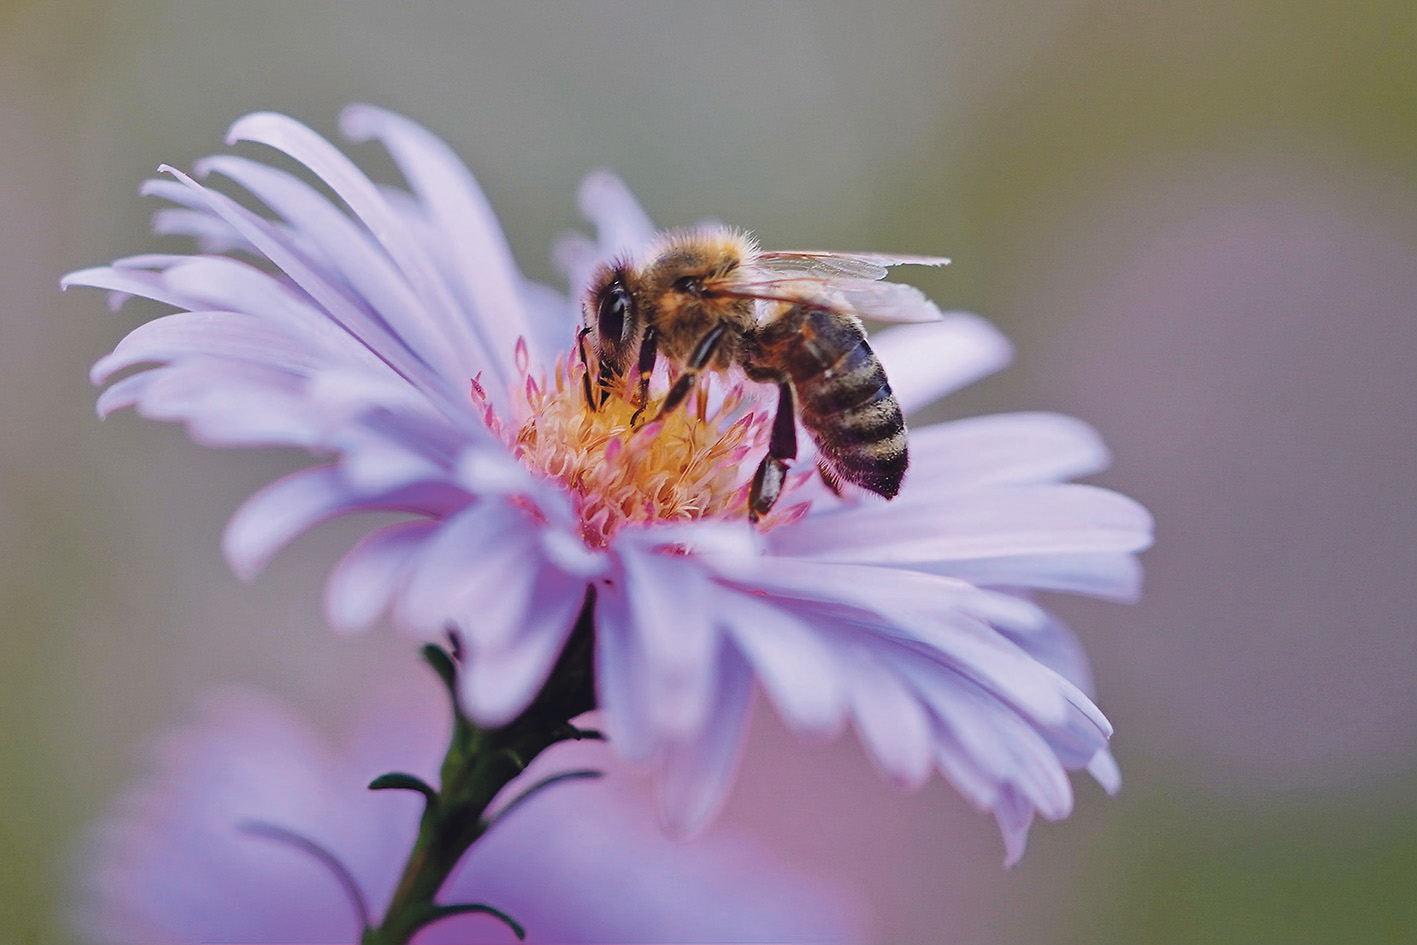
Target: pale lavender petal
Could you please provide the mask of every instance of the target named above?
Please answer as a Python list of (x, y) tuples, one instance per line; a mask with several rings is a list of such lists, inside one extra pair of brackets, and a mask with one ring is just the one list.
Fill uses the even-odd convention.
[[(460, 703), (474, 722), (495, 728), (512, 721), (537, 697), (575, 624), (586, 594), (585, 582), (547, 569), (538, 577), (525, 610), (514, 626), (503, 629), (489, 625), (496, 616), (481, 608), (469, 614), (464, 623), (470, 627), (468, 653), (460, 680)], [(489, 646), (481, 641), (495, 637), (510, 637), (499, 646)]]
[(182, 298), (165, 287), (157, 277), (147, 272), (116, 267), (97, 267), (68, 273), (61, 280), (61, 287), (82, 286), (108, 290), (126, 297), (140, 297), (179, 307), (184, 307)]
[(258, 364), (243, 364), (207, 358), (188, 358), (177, 364), (155, 369), (138, 376), (150, 379), (135, 406), (143, 417), (155, 420), (184, 422), (193, 441), (210, 446), (265, 446), (277, 443), (313, 447), (318, 444), (324, 419), (308, 400), (298, 395), (292, 377)]
[(488, 499), (471, 505), (444, 521), (434, 537), (419, 551), (410, 579), (399, 599), (396, 614), (397, 623), (410, 634), (423, 639), (440, 639), (455, 615), (477, 615), (476, 621), (458, 626), (469, 644), (497, 649), (508, 645), (528, 612), (538, 571), (535, 557), (535, 526), (525, 511), (500, 501)]
[[(389, 150), (411, 188), (444, 239), (455, 263), (454, 270), (462, 276), (460, 290), (478, 317), (456, 322), (465, 331), (479, 331), (485, 336), (478, 349), (492, 354), (482, 366), (497, 377), (504, 388), (512, 379), (503, 367), (512, 365), (512, 354), (519, 336), (535, 341), (520, 290), (521, 276), (490, 205), (470, 173), (445, 142), (405, 118), (365, 104), (347, 107), (340, 118), (343, 132), (355, 142), (378, 138)], [(547, 363), (554, 352), (530, 349), (532, 363)], [(472, 351), (470, 335), (462, 341)]]
[(990, 324), (972, 313), (946, 313), (943, 321), (899, 326), (873, 334), (869, 342), (882, 364), (898, 401), (907, 414), (1002, 368), (1012, 357), (1011, 344)]
[[(258, 142), (284, 152), (308, 168), (337, 194), (363, 223), (396, 265), (419, 301), (426, 317), (442, 327), (467, 317), (459, 308), (448, 286), (442, 281), (437, 268), (392, 208), (380, 198), (377, 188), (347, 157), (306, 126), (285, 116), (272, 113), (257, 113), (238, 120), (228, 131), (228, 143), (243, 140)], [(484, 354), (476, 358), (473, 351), (457, 351), (463, 374), (472, 375), (483, 362), (492, 360)], [(411, 328), (411, 323), (394, 326), (399, 331)], [(454, 332), (462, 341), (468, 337), (463, 332)]]
[(397, 377), (382, 360), (312, 304), (306, 295), (286, 282), (245, 263), (224, 257), (152, 255), (121, 260), (114, 266), (131, 280), (144, 280), (163, 293), (162, 301), (194, 311), (206, 309), (245, 313), (262, 323), (274, 326), (309, 345), (312, 351), (380, 376)]
[(332, 571), (326, 585), (325, 613), (333, 628), (345, 633), (368, 629), (391, 605), (395, 595), (406, 578), (412, 559), (439, 526), (435, 522), (418, 520), (397, 523), (370, 534), (349, 551)]
[(815, 565), (783, 559), (763, 558), (746, 567), (740, 562), (715, 561), (713, 565), (723, 578), (777, 598), (801, 601), (804, 614), (815, 614), (820, 621), (834, 619), (844, 628), (914, 638), (936, 647), (936, 658), (994, 692), (1005, 693), (1020, 712), (1039, 719), (1062, 719), (1067, 713), (1067, 703), (1058, 685), (1060, 678), (1022, 652), (986, 624), (958, 611), (965, 600), (978, 607), (985, 602), (978, 591), (960, 583), (927, 575), (882, 568)]
[(218, 257), (189, 257), (163, 267), (163, 282), (181, 295), (189, 309), (214, 308), (245, 313), (277, 325), (319, 350), (373, 373), (395, 376), (388, 366), (355, 337), (310, 303), (309, 298), (289, 284), (258, 269), (235, 260)]
[(368, 233), (311, 187), (287, 173), (256, 162), (229, 156), (218, 156), (203, 160), (197, 167), (202, 174), (218, 173), (234, 181), (287, 221), (295, 230), (319, 234), (325, 272), (338, 275), (348, 289), (348, 295), (373, 311), (383, 324), (440, 377), (470, 376), (490, 359), (480, 352), (458, 352), (407, 281)]
[(1120, 770), (1110, 750), (1103, 749), (1097, 752), (1088, 764), (1087, 769), (1101, 787), (1109, 794), (1116, 794), (1120, 789), (1122, 780)]
[(908, 567), (967, 581), (978, 586), (1063, 591), (1123, 602), (1134, 602), (1140, 595), (1142, 576), (1141, 565), (1129, 552), (1092, 553), (1017, 555), (914, 564)]
[(971, 766), (998, 788), (989, 795), (988, 804), (995, 804), (1003, 792), (1011, 787), (1029, 799), (1033, 806), (1052, 819), (1064, 816), (1071, 810), (1072, 794), (1066, 772), (1044, 735), (1008, 707), (983, 691), (971, 685), (945, 684), (934, 676), (938, 671), (922, 662), (898, 662), (897, 668), (910, 678), (941, 726), (953, 736)]
[(155, 234), (169, 236), (179, 236), (191, 238), (205, 253), (225, 253), (238, 251), (246, 248), (246, 243), (230, 226), (220, 219), (203, 212), (181, 208), (168, 208), (154, 212), (152, 219), (152, 227)]
[[(437, 482), (451, 486), (454, 474), (436, 448), (439, 438), (430, 437), (425, 450), (385, 435), (388, 423), (373, 416), (378, 408), (371, 408), (367, 414), (359, 417), (357, 423), (348, 423), (336, 445), (343, 455), (342, 469), (349, 487), (370, 495), (389, 492), (414, 482)], [(411, 427), (418, 427), (421, 416), (406, 414), (393, 414), (397, 419)]]
[[(228, 216), (216, 212), (204, 198), (178, 180), (161, 178), (146, 180), (139, 189), (143, 195), (161, 197), (198, 216), (207, 216), (211, 222), (207, 227), (220, 235), (216, 239), (231, 243), (224, 252), (249, 254), (258, 258), (266, 257), (264, 251), (250, 239), (249, 231), (243, 227), (234, 226)], [(318, 234), (311, 234), (296, 230), (278, 221), (265, 220), (266, 226), (277, 235), (281, 243), (306, 262), (319, 265), (316, 261), (327, 259), (327, 254), (322, 248)], [(159, 169), (172, 174), (172, 168), (165, 166)]]
[(96, 413), (101, 418), (106, 418), (114, 411), (135, 405), (143, 398), (155, 379), (155, 372), (149, 371), (124, 377), (111, 385), (98, 396), (96, 403)]
[(730, 650), (722, 654), (717, 688), (709, 716), (711, 721), (697, 737), (670, 742), (665, 750), (662, 795), (666, 823), (671, 831), (681, 837), (691, 837), (703, 828), (722, 806), (740, 757), (752, 692), (752, 675), (746, 663)]
[(999, 784), (995, 777), (987, 772), (966, 746), (956, 738), (950, 728), (935, 717), (933, 728), (936, 766), (941, 773), (967, 801), (982, 812), (991, 809), (999, 794)]
[(338, 465), (327, 465), (300, 470), (270, 484), (249, 498), (233, 516), (224, 532), (222, 546), (229, 564), (239, 576), (248, 579), (258, 573), (276, 552), (313, 525), (360, 506), (366, 497), (348, 490)]
[(652, 243), (658, 231), (651, 220), (620, 178), (607, 171), (597, 171), (583, 179), (579, 192), (580, 211), (597, 227), (600, 256), (605, 257), (625, 255), (636, 256)]
[(251, 362), (294, 373), (309, 373), (320, 367), (321, 361), (310, 348), (277, 327), (265, 325), (248, 315), (229, 312), (192, 311), (168, 315), (141, 325), (128, 334), (110, 354), (98, 360), (91, 370), (91, 380), (98, 385), (119, 371), (144, 363), (173, 361), (185, 357), (213, 353), (225, 358)]
[(1016, 625), (999, 628), (1001, 632), (1035, 659), (1057, 672), (1084, 693), (1091, 694), (1094, 689), (1091, 665), (1081, 643), (1069, 627), (1050, 613), (1045, 623), (1038, 628), (1024, 629)]
[(1110, 456), (1095, 430), (1073, 417), (1046, 413), (1016, 413), (964, 419), (910, 430), (909, 446), (912, 463), (909, 485), (912, 492), (927, 490), (962, 490), (986, 486), (1054, 482), (1092, 474), (1107, 466)]
[(852, 717), (862, 739), (880, 771), (904, 788), (913, 789), (922, 785), (929, 776), (934, 752), (930, 719), (916, 694), (893, 669), (884, 664), (870, 647), (860, 646), (844, 650), (839, 658), (850, 662), (850, 671), (846, 674)]
[(1034, 810), (1027, 800), (1016, 791), (1006, 788), (994, 805), (994, 812), (1005, 842), (1005, 867), (1011, 867), (1017, 864), (1025, 852), (1028, 834), (1034, 815)]
[(407, 346), (367, 313), (359, 303), (349, 298), (324, 274), (307, 262), (298, 248), (283, 238), (277, 229), (223, 195), (202, 186), (175, 169), (166, 169), (190, 189), (211, 210), (229, 223), (284, 272), (338, 323), (358, 337), (395, 370), (429, 395), (441, 395), (446, 387)]
[(753, 669), (758, 680), (788, 725), (800, 733), (821, 737), (835, 734), (845, 721), (846, 701), (841, 673), (830, 647), (811, 622), (799, 618), (791, 610), (776, 606), (753, 594), (731, 593), (718, 606), (727, 632)]
[[(775, 552), (821, 561), (855, 561), (881, 565), (908, 566), (922, 563), (1018, 555), (1128, 553), (1144, 549), (1150, 545), (1152, 521), (1145, 509), (1129, 498), (1107, 490), (1077, 483), (1031, 486), (981, 488), (955, 494), (919, 493), (913, 502), (905, 491), (895, 502), (882, 505), (846, 507), (838, 511), (808, 517), (788, 528), (778, 529), (770, 535)], [(849, 532), (851, 541), (840, 539)]]
[(597, 597), (595, 613), (596, 629), (594, 647), (597, 705), (603, 711), (606, 733), (619, 754), (633, 761), (643, 761), (653, 753), (656, 744), (644, 689), (646, 685), (644, 663), (626, 593), (614, 586), (601, 586)]
[(623, 580), (644, 673), (645, 708), (656, 731), (666, 737), (682, 737), (701, 728), (711, 706), (716, 679), (720, 672), (717, 655), (722, 643), (714, 620), (715, 600), (701, 567), (684, 556), (646, 551), (630, 541), (619, 542)]

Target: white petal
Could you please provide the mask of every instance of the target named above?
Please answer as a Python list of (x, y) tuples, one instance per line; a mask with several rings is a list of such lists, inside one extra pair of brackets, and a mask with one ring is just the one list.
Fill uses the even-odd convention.
[(972, 313), (947, 313), (941, 322), (899, 326), (871, 335), (870, 344), (883, 365), (897, 400), (907, 414), (939, 398), (1000, 369), (1010, 360), (1012, 352), (1008, 341), (989, 323)]

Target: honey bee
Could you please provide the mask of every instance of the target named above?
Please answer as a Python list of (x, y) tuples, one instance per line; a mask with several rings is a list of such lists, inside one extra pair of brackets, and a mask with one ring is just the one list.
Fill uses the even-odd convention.
[(703, 371), (724, 372), (736, 364), (750, 380), (777, 385), (779, 397), (767, 451), (750, 486), (748, 513), (754, 522), (769, 512), (780, 495), (789, 464), (797, 455), (795, 418), (799, 418), (818, 449), (818, 469), (834, 491), (847, 481), (891, 500), (898, 492), (909, 461), (904, 417), (880, 363), (867, 341), (860, 317), (900, 323), (941, 319), (940, 310), (913, 286), (882, 282), (888, 267), (903, 264), (938, 266), (949, 261), (938, 257), (818, 252), (764, 252), (747, 233), (720, 226), (664, 234), (639, 263), (625, 258), (599, 268), (582, 302), (585, 322), (579, 336), (583, 361), (587, 338), (597, 358), (596, 382), (586, 367), (585, 396), (593, 409), (602, 404), (615, 384), (634, 382), (635, 423), (648, 401), (648, 385), (657, 357), (663, 355), (676, 375), (660, 408), (661, 417), (683, 403)]

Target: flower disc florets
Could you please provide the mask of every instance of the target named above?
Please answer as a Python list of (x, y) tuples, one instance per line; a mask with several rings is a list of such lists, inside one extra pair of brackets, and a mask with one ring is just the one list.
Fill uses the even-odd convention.
[[(552, 384), (531, 374), (523, 346), (518, 347), (516, 362), (523, 377), (519, 422), (514, 430), (505, 429), (478, 382), (472, 385), (472, 395), (490, 428), (503, 437), (519, 460), (532, 470), (562, 484), (571, 495), (579, 520), (582, 539), (592, 548), (604, 548), (621, 526), (707, 519), (746, 519), (750, 476), (745, 461), (766, 447), (769, 416), (747, 404), (743, 382), (735, 382), (714, 404), (707, 378), (684, 406), (660, 416), (664, 392), (652, 392), (647, 403), (638, 405), (622, 384), (610, 388), (600, 403), (592, 405), (585, 382), (587, 368), (577, 355), (556, 360)], [(781, 510), (763, 523), (768, 528), (794, 520), (807, 512), (810, 503), (784, 503)], [(786, 489), (795, 488), (805, 477), (791, 477)]]

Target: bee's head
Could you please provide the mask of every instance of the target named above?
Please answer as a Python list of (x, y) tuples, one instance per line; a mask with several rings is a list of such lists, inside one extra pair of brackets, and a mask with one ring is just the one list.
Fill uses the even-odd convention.
[(721, 227), (702, 227), (697, 229), (671, 232), (663, 235), (648, 255), (649, 261), (641, 271), (641, 298), (654, 309), (647, 315), (661, 335), (661, 344), (672, 357), (685, 358), (696, 342), (710, 329), (725, 322), (738, 325), (750, 322), (752, 306), (731, 290), (744, 263), (755, 250), (749, 238), (744, 234)]
[(599, 383), (604, 390), (615, 379), (625, 376), (635, 359), (641, 320), (631, 288), (632, 271), (625, 262), (616, 262), (601, 267), (594, 276), (584, 298), (583, 309), (585, 331), (596, 354)]

